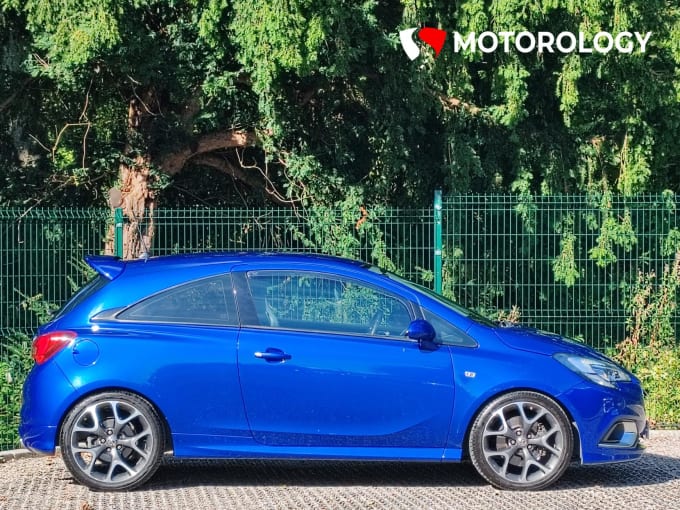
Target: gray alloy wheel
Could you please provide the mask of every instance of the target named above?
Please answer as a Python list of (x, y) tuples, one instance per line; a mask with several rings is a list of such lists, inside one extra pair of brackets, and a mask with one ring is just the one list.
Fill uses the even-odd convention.
[(498, 397), (484, 407), (471, 428), (469, 442), (469, 452), (473, 464), (482, 477), (499, 489), (533, 490), (544, 488), (558, 480), (567, 468), (572, 456), (574, 440), (571, 425), (564, 411), (555, 401), (540, 393), (525, 391), (518, 391)]
[(165, 440), (163, 426), (154, 408), (145, 400), (137, 395), (125, 392), (105, 392), (88, 397), (74, 407), (67, 415), (62, 425), (60, 441), (63, 459), (67, 467), (77, 481), (95, 490), (125, 490), (139, 486), (151, 477), (158, 468)]

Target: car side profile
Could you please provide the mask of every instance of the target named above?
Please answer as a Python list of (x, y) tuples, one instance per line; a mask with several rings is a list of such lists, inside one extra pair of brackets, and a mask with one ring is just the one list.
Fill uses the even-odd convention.
[(109, 256), (87, 256), (86, 261), (98, 274), (37, 332), (33, 345), (34, 366), (25, 383), (19, 433), (24, 445), (33, 451), (51, 455), (59, 445), (65, 464), (77, 481), (95, 490), (125, 490), (140, 486), (154, 474), (164, 454), (180, 458), (225, 458), (330, 459), (456, 462), (469, 459), (482, 477), (499, 489), (543, 489), (558, 480), (572, 461), (589, 464), (629, 461), (641, 456), (640, 436), (647, 430), (640, 382), (622, 367), (585, 345), (529, 328), (492, 322), (402, 278), (361, 262), (319, 255), (248, 253), (203, 253), (125, 261)]

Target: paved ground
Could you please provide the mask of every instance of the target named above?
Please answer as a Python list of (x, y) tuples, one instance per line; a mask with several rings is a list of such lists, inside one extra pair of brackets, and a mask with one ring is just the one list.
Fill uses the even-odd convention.
[(140, 489), (129, 493), (96, 493), (74, 484), (59, 457), (36, 457), (0, 460), (0, 509), (71, 509), (80, 510), (109, 509), (133, 510), (200, 509), (371, 509), (513, 509), (529, 510), (534, 509), (680, 509), (680, 431), (652, 431), (644, 458), (633, 463), (594, 467), (571, 467), (560, 482), (551, 489), (539, 492), (525, 493), (498, 491), (487, 485), (475, 473), (471, 465), (441, 464), (227, 461), (209, 461), (169, 462), (162, 466), (152, 480)]

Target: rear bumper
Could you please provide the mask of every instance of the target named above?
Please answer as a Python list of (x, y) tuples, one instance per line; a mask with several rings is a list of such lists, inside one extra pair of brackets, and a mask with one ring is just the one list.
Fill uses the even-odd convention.
[(50, 455), (55, 453), (55, 439), (57, 430), (57, 426), (27, 427), (19, 426), (19, 432), (21, 439), (21, 445), (32, 452), (37, 454), (46, 455)]
[(29, 374), (24, 384), (22, 405), (20, 417), (19, 434), (21, 440), (25, 447), (33, 452), (41, 454), (53, 454), (57, 445), (57, 440), (58, 431), (63, 414), (77, 394), (75, 390), (56, 363), (52, 360), (42, 365), (35, 365)]

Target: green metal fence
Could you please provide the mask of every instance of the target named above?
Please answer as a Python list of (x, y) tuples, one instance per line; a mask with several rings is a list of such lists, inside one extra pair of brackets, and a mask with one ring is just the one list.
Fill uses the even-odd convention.
[[(0, 209), (0, 334), (4, 336), (15, 331), (31, 334), (38, 324), (35, 315), (27, 306), (29, 297), (41, 296), (49, 303), (62, 304), (74, 290), (83, 284), (87, 274), (82, 261), (83, 255), (90, 253), (100, 253), (104, 246), (104, 241), (111, 215), (109, 210), (73, 209), (34, 209), (27, 211), (16, 209)], [(4, 346), (0, 343), (0, 357)]]
[(625, 339), (628, 314), (625, 306), (640, 273), (655, 272), (657, 285), (666, 266), (672, 262), (679, 246), (675, 232), (680, 225), (676, 201), (670, 196), (658, 194), (628, 198), (606, 196), (596, 199), (583, 196), (540, 196), (521, 199), (515, 196), (445, 196), (442, 203), (442, 292), (459, 302), (491, 315), (501, 310), (508, 312), (514, 307), (520, 313), (521, 322), (581, 340), (602, 351)]
[[(625, 303), (640, 271), (661, 274), (680, 246), (680, 224), (675, 197), (666, 195), (651, 195), (627, 199), (605, 196), (595, 199), (582, 196), (533, 197), (499, 196), (442, 196), (438, 193), (431, 208), (412, 210), (393, 208), (365, 214), (327, 210), (326, 228), (313, 230), (305, 213), (286, 209), (167, 209), (156, 211), (152, 255), (209, 250), (317, 251), (319, 246), (334, 246), (326, 237), (345, 232), (352, 256), (371, 262), (390, 263), (407, 278), (431, 287), (461, 303), (492, 316), (515, 309), (524, 323), (578, 338), (601, 350), (625, 338), (627, 314)], [(12, 360), (13, 346), (27, 341), (38, 324), (43, 302), (60, 304), (91, 275), (82, 260), (84, 254), (102, 252), (107, 236), (114, 234), (115, 213), (105, 209), (0, 209), (0, 365)], [(0, 394), (0, 431), (16, 421), (16, 404), (8, 394)], [(15, 439), (0, 435), (0, 450), (11, 446)]]
[[(108, 210), (86, 209), (33, 209), (27, 212), (19, 209), (0, 209), (0, 336), (19, 331), (30, 335), (39, 324), (36, 314), (30, 310), (31, 297), (59, 305), (91, 276), (82, 259), (87, 253), (102, 253), (107, 235), (113, 235), (114, 213)], [(195, 208), (191, 209), (157, 211), (154, 216), (155, 234), (150, 251), (152, 255), (214, 250), (252, 250), (314, 252), (325, 241), (318, 236), (325, 234), (311, 232), (303, 212), (284, 209), (254, 209), (220, 210)], [(430, 210), (389, 209), (369, 220), (384, 247), (382, 251), (404, 275), (415, 281), (427, 284), (427, 275), (432, 273), (432, 256), (433, 234)], [(338, 210), (336, 227), (347, 228), (355, 242), (351, 253), (354, 257), (369, 261), (376, 261), (375, 247), (354, 221), (343, 220)], [(3, 343), (0, 343), (0, 357), (3, 353)], [(357, 210), (356, 221), (362, 217)]]

